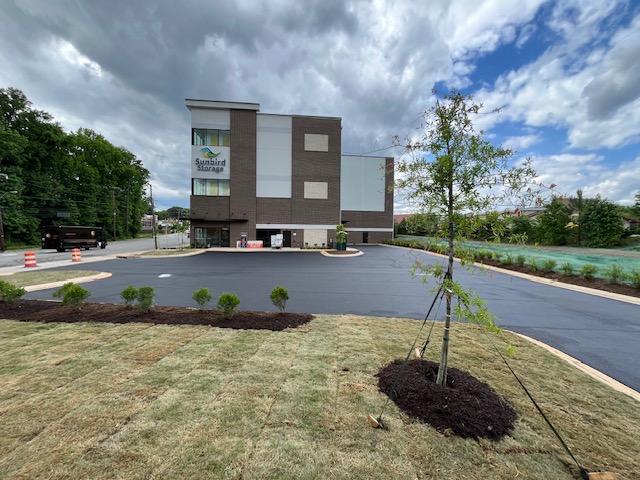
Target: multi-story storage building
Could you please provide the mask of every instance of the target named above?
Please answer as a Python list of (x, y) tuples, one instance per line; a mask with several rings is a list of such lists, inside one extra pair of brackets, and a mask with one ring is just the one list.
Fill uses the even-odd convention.
[(235, 246), (245, 233), (248, 240), (261, 240), (269, 247), (272, 234), (283, 234), (283, 247), (323, 246), (335, 242), (335, 226), (343, 222), (349, 233), (349, 243), (377, 242), (393, 236), (393, 158), (341, 155), (341, 118), (259, 113), (260, 104), (186, 99), (186, 104), (192, 115), (191, 160), (192, 193), (190, 198), (191, 218), (191, 242), (196, 247)]

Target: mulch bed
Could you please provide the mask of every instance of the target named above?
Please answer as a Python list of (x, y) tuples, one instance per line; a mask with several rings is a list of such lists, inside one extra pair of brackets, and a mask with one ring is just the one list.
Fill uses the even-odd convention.
[(481, 263), (504, 269), (556, 280), (560, 282), (589, 288), (640, 298), (640, 289), (630, 285), (614, 283), (604, 279), (596, 278), (588, 279), (580, 275), (564, 275), (563, 273), (536, 269), (528, 265), (508, 264), (501, 264), (495, 261), (485, 259)]
[(516, 411), (486, 384), (467, 373), (454, 368), (447, 369), (447, 388), (440, 387), (435, 382), (439, 364), (430, 361), (415, 359), (410, 361), (405, 365), (404, 360), (396, 360), (381, 369), (378, 374), (379, 380), (379, 390), (387, 395), (405, 412), (411, 417), (427, 423), (445, 435), (455, 435), (465, 438), (498, 440), (512, 431), (516, 417)]
[(183, 307), (153, 306), (149, 312), (143, 312), (135, 308), (122, 305), (90, 303), (83, 304), (80, 309), (56, 302), (37, 300), (22, 300), (14, 304), (0, 302), (0, 318), (24, 321), (73, 323), (79, 322), (130, 323), (145, 323), (175, 325), (204, 325), (223, 328), (279, 331), (304, 325), (314, 318), (312, 314), (280, 312), (237, 311), (231, 319), (227, 319), (215, 310), (201, 309), (192, 309)]

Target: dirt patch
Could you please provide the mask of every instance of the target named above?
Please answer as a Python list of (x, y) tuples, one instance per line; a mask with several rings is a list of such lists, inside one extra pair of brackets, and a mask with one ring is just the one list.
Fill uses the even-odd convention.
[(178, 325), (205, 325), (223, 328), (264, 330), (279, 331), (300, 326), (307, 323), (314, 318), (312, 314), (281, 312), (238, 311), (230, 320), (214, 310), (164, 306), (155, 306), (148, 312), (143, 312), (135, 308), (122, 305), (86, 303), (79, 309), (56, 302), (37, 300), (22, 300), (14, 304), (0, 303), (0, 318), (24, 321), (73, 323), (80, 322), (131, 323), (144, 323)]
[(378, 372), (379, 382), (379, 390), (387, 395), (405, 412), (411, 417), (427, 423), (445, 435), (455, 435), (465, 438), (483, 438), (498, 440), (512, 431), (516, 417), (515, 410), (486, 384), (467, 373), (451, 367), (447, 372), (447, 388), (440, 387), (435, 382), (438, 369), (438, 363), (417, 359), (413, 359), (405, 364), (404, 360), (396, 360), (386, 366)]

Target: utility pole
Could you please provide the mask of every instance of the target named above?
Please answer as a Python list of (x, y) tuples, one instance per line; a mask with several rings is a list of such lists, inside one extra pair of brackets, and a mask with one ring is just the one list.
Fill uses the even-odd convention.
[(125, 237), (128, 238), (129, 234), (129, 203), (130, 189), (130, 185), (127, 185), (126, 207), (125, 230)]
[(158, 244), (156, 230), (155, 213), (155, 209), (153, 197), (152, 186), (153, 185), (149, 184), (150, 188), (151, 205), (152, 217), (152, 234), (154, 239), (155, 247), (156, 251), (158, 248)]
[(116, 216), (115, 197), (115, 190), (116, 189), (112, 188), (112, 193), (113, 213), (113, 239), (115, 242), (116, 238)]

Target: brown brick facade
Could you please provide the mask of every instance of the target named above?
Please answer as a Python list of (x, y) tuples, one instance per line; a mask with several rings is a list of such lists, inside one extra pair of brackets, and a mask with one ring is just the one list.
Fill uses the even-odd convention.
[(230, 149), (231, 153), (230, 182), (230, 217), (232, 221), (230, 229), (230, 239), (231, 245), (235, 245), (236, 240), (240, 239), (241, 232), (247, 232), (250, 239), (255, 238), (256, 224), (256, 137), (257, 130), (256, 112), (249, 110), (231, 110), (231, 122)]
[(264, 223), (281, 224), (289, 224), (293, 223), (291, 213), (291, 199), (285, 198), (257, 198), (257, 223), (264, 224)]
[[(292, 224), (334, 225), (340, 222), (340, 182), (341, 148), (341, 119), (337, 118), (307, 117), (294, 117), (292, 119), (292, 185), (291, 214)], [(304, 199), (304, 182), (326, 182), (328, 186), (328, 200)], [(328, 135), (329, 139), (328, 152), (305, 151), (305, 134), (313, 134)]]

